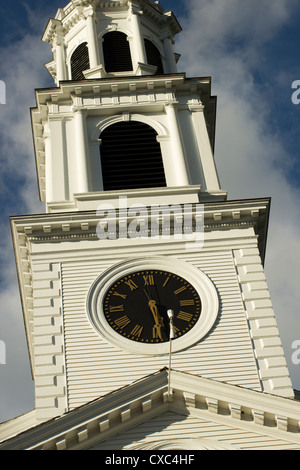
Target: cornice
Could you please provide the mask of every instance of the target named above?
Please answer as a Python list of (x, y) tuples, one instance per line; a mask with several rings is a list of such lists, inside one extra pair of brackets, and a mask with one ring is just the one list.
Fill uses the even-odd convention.
[[(15, 235), (25, 237), (27, 241), (48, 240), (60, 238), (64, 239), (69, 238), (83, 237), (90, 238), (96, 235), (95, 230), (99, 220), (96, 211), (88, 211), (64, 212), (11, 217), (11, 222)], [(254, 226), (259, 224), (265, 224), (269, 209), (270, 201), (269, 197), (260, 199), (255, 199), (217, 202), (193, 203), (189, 204), (185, 213), (194, 217), (198, 214), (196, 208), (203, 205), (204, 215), (204, 227), (209, 230), (232, 227)], [(107, 204), (114, 196), (110, 191), (110, 199), (105, 193), (101, 192), (86, 195), (91, 199), (98, 200), (98, 204)], [(127, 211), (130, 207), (130, 198), (128, 198), (128, 205), (125, 216), (122, 214), (122, 222), (125, 217), (127, 227), (137, 216), (136, 214), (129, 216)], [(147, 212), (146, 221), (151, 221), (151, 206), (145, 206), (141, 203), (140, 207), (145, 208)], [(115, 218), (119, 221), (119, 208), (116, 207), (114, 215), (105, 219), (108, 220)], [(168, 204), (162, 203), (162, 209), (165, 205), (166, 210), (171, 212), (171, 208)], [(183, 209), (185, 204), (178, 204), (179, 208)], [(116, 192), (115, 197), (121, 196), (121, 192)], [(176, 190), (177, 188), (166, 188), (166, 190)], [(175, 214), (171, 213), (171, 220)], [(134, 208), (138, 211), (136, 203)], [(139, 219), (145, 217), (138, 215)], [(162, 213), (159, 220), (163, 219)], [(179, 194), (182, 188), (178, 188)], [(138, 195), (139, 191), (134, 192)]]
[[(69, 241), (92, 240), (100, 240), (95, 232), (83, 232), (90, 229), (90, 225), (86, 223), (86, 228), (81, 227), (82, 232), (77, 232), (65, 234), (40, 235), (32, 236), (28, 236), (28, 242), (32, 243), (36, 242), (41, 243)], [(213, 230), (213, 229), (218, 230), (233, 228), (252, 227), (256, 226), (254, 221), (247, 220), (247, 221), (234, 222), (228, 223), (230, 222), (207, 224), (204, 225), (204, 229)], [(151, 237), (151, 233), (153, 234), (149, 228), (143, 236), (147, 239)], [(170, 231), (170, 237), (177, 233), (173, 230)], [(114, 236), (116, 232), (109, 232), (109, 236)], [(157, 234), (163, 237), (164, 233), (161, 231)], [(107, 218), (106, 221), (113, 220), (108, 218)], [(50, 231), (50, 226), (46, 228)], [(128, 221), (128, 226), (130, 223)], [(169, 230), (167, 233), (169, 234)]]

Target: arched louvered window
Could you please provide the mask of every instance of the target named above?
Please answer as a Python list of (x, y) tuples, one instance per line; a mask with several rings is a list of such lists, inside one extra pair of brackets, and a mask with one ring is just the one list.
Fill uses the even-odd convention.
[(123, 122), (114, 124), (104, 130), (101, 134), (101, 141), (100, 150), (104, 190), (111, 190), (132, 189), (154, 187), (165, 187), (166, 183), (160, 146), (156, 139), (157, 135), (156, 131), (151, 127), (146, 124), (136, 121)]
[(89, 54), (87, 42), (84, 42), (77, 47), (73, 53), (71, 57), (71, 72), (72, 80), (81, 80), (85, 79), (83, 72), (84, 71), (89, 69), (90, 67), (89, 58)]
[(130, 48), (127, 38), (126, 34), (116, 31), (111, 32), (107, 33), (103, 36), (103, 49), (105, 68), (106, 72), (117, 72), (132, 71), (133, 69)]
[(157, 66), (157, 69), (156, 74), (161, 75), (159, 74), (164, 74), (163, 66), (161, 57), (160, 53), (158, 49), (150, 40), (146, 39), (143, 41), (145, 42), (145, 46), (148, 64), (150, 65)]

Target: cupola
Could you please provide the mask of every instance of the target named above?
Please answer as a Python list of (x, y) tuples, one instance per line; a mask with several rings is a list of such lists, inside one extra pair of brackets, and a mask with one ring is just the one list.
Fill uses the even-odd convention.
[(180, 32), (181, 28), (172, 12), (165, 12), (159, 3), (151, 0), (112, 0), (108, 2), (102, 2), (98, 0), (72, 0), (65, 8), (59, 9), (55, 17), (49, 21), (42, 39), (52, 45), (53, 60), (45, 65), (58, 86), (62, 80), (75, 80), (116, 77), (130, 75), (151, 75), (177, 73), (176, 63), (179, 57), (173, 51), (173, 37)]

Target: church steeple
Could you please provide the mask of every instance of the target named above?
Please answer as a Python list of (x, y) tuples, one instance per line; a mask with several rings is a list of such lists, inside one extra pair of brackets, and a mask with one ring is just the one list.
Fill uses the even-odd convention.
[[(43, 39), (52, 45), (54, 59), (47, 66), (58, 86), (36, 91), (36, 106), (31, 113), (40, 197), (45, 202), (47, 214), (12, 218), (12, 226), (28, 342), (36, 392), (37, 419), (41, 421), (60, 415), (166, 367), (169, 350), (166, 316), (170, 308), (174, 313), (174, 368), (185, 372), (257, 391), (292, 397), (293, 393), (262, 266), (265, 248), (269, 209), (269, 199), (227, 201), (227, 193), (221, 189), (214, 160), (216, 98), (211, 96), (211, 77), (188, 78), (177, 71), (172, 39), (181, 29), (174, 15), (150, 0), (72, 0), (47, 26)], [(190, 216), (189, 234), (196, 240), (199, 218), (203, 221), (201, 243), (191, 243), (186, 234), (185, 214)], [(97, 208), (114, 207), (106, 220)], [(201, 392), (192, 401), (202, 403)], [(141, 228), (132, 238), (133, 226)], [(160, 208), (154, 217), (152, 208)]]

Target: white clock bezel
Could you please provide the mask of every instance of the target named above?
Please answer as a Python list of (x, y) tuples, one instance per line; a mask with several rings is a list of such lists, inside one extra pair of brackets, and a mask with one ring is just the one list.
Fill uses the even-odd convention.
[(113, 284), (122, 277), (130, 274), (136, 271), (147, 270), (153, 270), (168, 271), (182, 277), (186, 280), (195, 288), (199, 295), (202, 303), (201, 315), (193, 328), (181, 337), (172, 340), (172, 351), (176, 352), (191, 346), (203, 338), (210, 330), (214, 324), (217, 318), (219, 310), (219, 299), (215, 286), (211, 281), (201, 270), (190, 264), (177, 259), (160, 257), (150, 257), (148, 258), (139, 258), (127, 260), (117, 264), (107, 270), (97, 278), (91, 287), (88, 294), (86, 307), (88, 316), (91, 323), (97, 332), (107, 341), (119, 349), (125, 350), (131, 353), (141, 355), (151, 355), (155, 356), (168, 354), (170, 349), (169, 342), (149, 344), (133, 341), (119, 334), (110, 326), (105, 317), (103, 307), (103, 301), (106, 294)]

